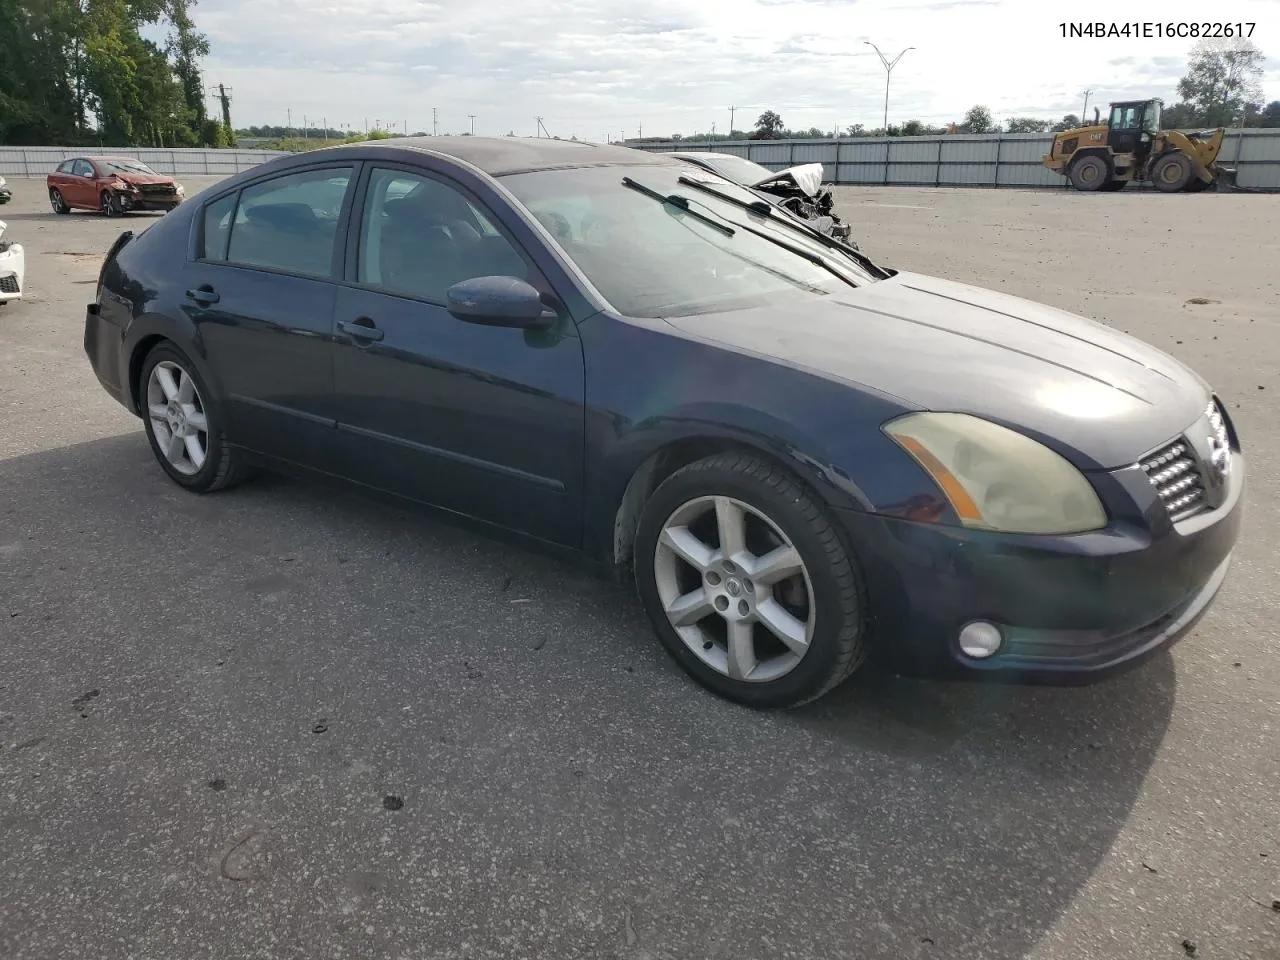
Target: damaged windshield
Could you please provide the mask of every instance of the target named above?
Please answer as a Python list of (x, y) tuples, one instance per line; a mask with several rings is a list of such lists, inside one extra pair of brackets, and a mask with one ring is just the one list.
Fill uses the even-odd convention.
[(98, 161), (98, 166), (107, 173), (123, 173), (149, 175), (158, 175), (152, 169), (140, 161), (120, 159), (106, 159)]
[(809, 250), (796, 234), (773, 223), (768, 215), (745, 210), (707, 193), (690, 197), (690, 189), (678, 182), (685, 170), (656, 166), (609, 167), (528, 173), (504, 177), (501, 182), (536, 216), (609, 303), (624, 315), (655, 318), (763, 305), (783, 299), (822, 297), (874, 280), (855, 263), (828, 260), (816, 244)]

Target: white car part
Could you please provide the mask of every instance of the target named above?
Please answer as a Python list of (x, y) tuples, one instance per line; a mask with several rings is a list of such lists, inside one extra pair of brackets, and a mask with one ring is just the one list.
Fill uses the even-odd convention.
[(774, 173), (768, 177), (751, 186), (762, 189), (768, 185), (789, 179), (807, 196), (812, 197), (816, 196), (821, 188), (824, 171), (823, 164), (815, 162), (791, 167)]
[(8, 225), (4, 221), (0, 221), (0, 304), (21, 298), (24, 289), (25, 269), (25, 256), (23, 248), (20, 244), (10, 242), (3, 239)]

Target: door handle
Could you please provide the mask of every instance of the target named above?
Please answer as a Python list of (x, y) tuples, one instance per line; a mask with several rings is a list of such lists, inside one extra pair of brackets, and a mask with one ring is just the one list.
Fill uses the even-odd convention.
[(353, 321), (341, 321), (338, 325), (341, 331), (356, 339), (370, 341), (383, 340), (384, 332), (376, 327), (371, 319), (363, 316)]
[(211, 305), (217, 303), (220, 297), (211, 286), (206, 284), (194, 289), (190, 289), (186, 291), (186, 297), (191, 300), (202, 305)]

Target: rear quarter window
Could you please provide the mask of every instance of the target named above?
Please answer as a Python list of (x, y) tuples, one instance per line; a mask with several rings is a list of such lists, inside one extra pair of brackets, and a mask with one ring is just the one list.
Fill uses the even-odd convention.
[(199, 259), (223, 261), (227, 258), (228, 246), (238, 193), (233, 193), (207, 205), (201, 213), (201, 229)]

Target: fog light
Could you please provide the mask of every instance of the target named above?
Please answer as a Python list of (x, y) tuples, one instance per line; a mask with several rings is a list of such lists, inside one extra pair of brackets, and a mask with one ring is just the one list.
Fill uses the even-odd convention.
[(995, 654), (1001, 647), (1003, 640), (999, 628), (992, 624), (980, 620), (967, 624), (959, 633), (959, 646), (966, 655), (975, 659), (985, 659)]

